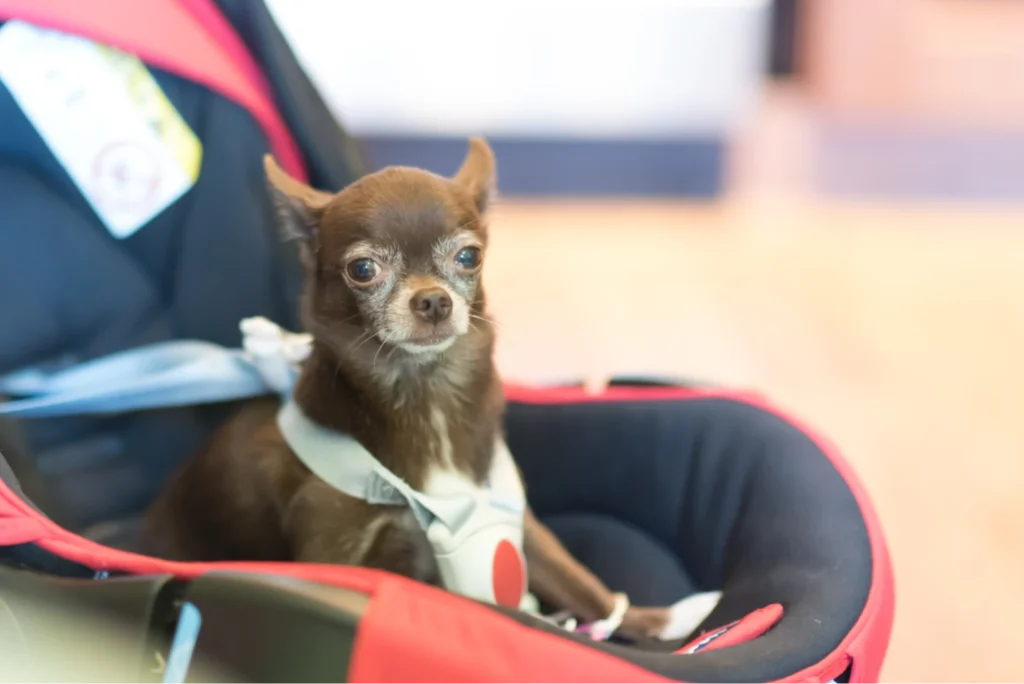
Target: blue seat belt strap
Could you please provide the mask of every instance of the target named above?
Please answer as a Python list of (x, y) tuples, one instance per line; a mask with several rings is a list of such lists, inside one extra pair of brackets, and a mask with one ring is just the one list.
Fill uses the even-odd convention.
[(62, 416), (108, 414), (229, 401), (276, 393), (288, 396), (297, 378), (299, 364), (309, 349), (309, 336), (286, 333), (266, 319), (255, 318), (242, 321), (244, 349), (230, 349), (202, 341), (178, 341), (159, 343), (117, 353), (54, 372), (26, 369), (0, 378), (0, 393), (16, 398), (0, 404), (0, 415), (23, 418), (45, 418)]

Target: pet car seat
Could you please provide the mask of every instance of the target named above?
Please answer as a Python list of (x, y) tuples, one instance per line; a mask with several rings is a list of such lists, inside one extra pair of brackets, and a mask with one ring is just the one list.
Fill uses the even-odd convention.
[[(43, 680), (406, 681), (876, 681), (890, 636), (894, 605), (892, 572), (881, 528), (862, 486), (831, 444), (758, 397), (715, 389), (622, 382), (595, 396), (578, 387), (530, 388), (509, 385), (506, 428), (534, 509), (574, 554), (615, 590), (627, 592), (636, 603), (667, 604), (699, 591), (721, 590), (718, 605), (685, 640), (634, 644), (596, 642), (527, 614), (475, 602), (380, 571), (351, 567), (286, 563), (173, 563), (131, 552), (137, 517), (169, 473), (224, 418), (227, 406), (190, 407), (99, 417), (0, 419), (0, 679)], [(239, 319), (261, 314), (295, 330), (299, 272), (294, 253), (279, 243), (259, 159), (271, 150), (289, 172), (322, 188), (340, 188), (363, 172), (359, 157), (302, 72), (262, 3), (255, 0), (0, 0), (0, 21), (19, 20), (97, 40), (141, 57), (203, 145), (203, 172), (187, 194), (131, 237), (115, 241), (100, 223), (5, 87), (0, 89), (0, 307), (8, 315), (0, 333), (0, 376), (26, 367), (59, 368), (154, 342), (188, 338), (237, 347)], [(230, 259), (232, 279), (220, 278)]]

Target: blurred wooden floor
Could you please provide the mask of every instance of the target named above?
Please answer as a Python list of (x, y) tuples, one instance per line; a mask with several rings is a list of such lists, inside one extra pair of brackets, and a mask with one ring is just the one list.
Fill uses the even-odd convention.
[(1003, 681), (1024, 679), (1024, 666), (1019, 659), (1019, 616), (1024, 610), (1024, 401), (1019, 394), (1024, 375), (1024, 210), (929, 206), (824, 204), (809, 200), (736, 200), (707, 205), (648, 203), (506, 203), (496, 211), (487, 275), (492, 306), (501, 326), (498, 360), (507, 378), (534, 380), (626, 372), (685, 374), (759, 389), (833, 437), (856, 467), (873, 496), (890, 541), (897, 577), (897, 623), (883, 677), (888, 681)]

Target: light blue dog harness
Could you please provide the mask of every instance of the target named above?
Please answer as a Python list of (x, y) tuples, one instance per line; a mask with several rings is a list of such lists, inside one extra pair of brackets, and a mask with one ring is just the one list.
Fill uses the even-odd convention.
[(314, 423), (292, 402), (287, 402), (278, 413), (277, 423), (291, 448), (314, 474), (340, 491), (373, 504), (408, 506), (430, 542), (445, 586), (451, 590), (473, 598), (519, 608), (524, 592), (526, 572), (522, 557), (523, 521), (525, 498), (517, 470), (502, 441), (497, 443), (486, 487), (476, 487), (467, 477), (462, 491), (440, 495), (430, 495), (416, 490), (385, 467), (355, 439)]
[(486, 487), (478, 487), (467, 478), (447, 478), (461, 486), (448, 487), (442, 496), (418, 492), (385, 467), (354, 438), (316, 424), (288, 399), (311, 343), (311, 336), (288, 333), (264, 318), (253, 318), (242, 321), (243, 349), (233, 350), (207, 343), (187, 341), (163, 343), (130, 350), (51, 373), (30, 369), (0, 378), (0, 393), (20, 398), (0, 405), (0, 415), (28, 418), (112, 413), (234, 400), (277, 392), (284, 400), (276, 421), (291, 449), (311, 472), (343, 493), (373, 504), (408, 506), (430, 542), (445, 586), (451, 591), (482, 600), (518, 608), (526, 590), (526, 569), (522, 558), (523, 521), (525, 498), (519, 475), (504, 442), (498, 439)]

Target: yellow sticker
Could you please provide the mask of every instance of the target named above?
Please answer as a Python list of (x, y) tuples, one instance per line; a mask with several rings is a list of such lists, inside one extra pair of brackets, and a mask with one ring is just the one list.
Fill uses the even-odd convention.
[(129, 95), (153, 131), (163, 140), (193, 183), (198, 179), (202, 156), (202, 144), (169, 100), (143, 62), (135, 56), (107, 46), (96, 44), (101, 54), (123, 78)]

